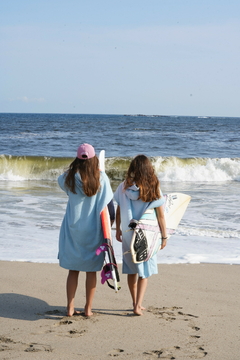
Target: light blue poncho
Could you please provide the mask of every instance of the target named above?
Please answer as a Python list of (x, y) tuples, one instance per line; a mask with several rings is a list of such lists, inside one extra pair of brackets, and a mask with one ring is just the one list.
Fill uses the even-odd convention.
[(66, 192), (69, 198), (68, 201), (65, 215), (61, 226), (59, 240), (59, 252), (58, 256), (60, 266), (67, 269), (88, 272), (100, 271), (103, 265), (104, 257), (104, 252), (97, 256), (95, 252), (97, 248), (103, 243), (103, 237), (100, 218), (100, 213), (103, 209), (112, 199), (113, 195), (109, 180), (107, 176), (104, 172), (100, 172), (100, 179), (101, 187), (99, 192), (95, 195), (91, 197), (86, 196), (82, 188), (82, 182), (79, 174), (75, 174), (76, 194), (72, 193), (65, 185), (65, 179), (66, 173), (59, 176), (58, 183), (62, 190)]
[(123, 263), (122, 272), (126, 274), (138, 274), (140, 277), (145, 278), (158, 273), (157, 260), (157, 255), (154, 256), (147, 261), (139, 264), (132, 263), (132, 258), (130, 253), (124, 254), (125, 252), (129, 251), (132, 236), (132, 232), (127, 230), (129, 230), (128, 225), (132, 219), (139, 220), (147, 208), (154, 208), (159, 207), (163, 205), (165, 201), (163, 196), (161, 192), (161, 198), (152, 202), (148, 203), (138, 200), (139, 194), (139, 189), (135, 184), (126, 190), (124, 190), (124, 181), (118, 187), (114, 195), (116, 201), (120, 207), (122, 238)]

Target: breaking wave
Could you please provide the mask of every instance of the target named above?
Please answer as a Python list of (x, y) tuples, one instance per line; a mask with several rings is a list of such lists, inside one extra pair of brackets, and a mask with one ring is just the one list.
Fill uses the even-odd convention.
[[(151, 160), (154, 166), (160, 180), (168, 182), (209, 182), (240, 181), (240, 158), (189, 158), (167, 157), (152, 157)], [(55, 181), (58, 176), (66, 169), (73, 159), (71, 158), (33, 156), (22, 156), (0, 155), (0, 180), (7, 181), (42, 180)], [(112, 157), (106, 159), (106, 171), (110, 179), (114, 181), (122, 181), (124, 178), (132, 157)]]

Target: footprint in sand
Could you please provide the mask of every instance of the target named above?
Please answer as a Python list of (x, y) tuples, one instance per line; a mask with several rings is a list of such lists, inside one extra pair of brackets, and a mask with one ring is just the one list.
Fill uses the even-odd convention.
[(201, 337), (196, 335), (192, 335), (189, 337), (194, 338), (200, 339), (199, 338)]
[(147, 352), (142, 353), (145, 355), (151, 355), (149, 356), (154, 357), (164, 359), (176, 359), (176, 358), (173, 353), (175, 349), (176, 350), (180, 350), (180, 348), (181, 347), (177, 346), (172, 349), (166, 349), (164, 348), (160, 350), (154, 350)]
[(201, 329), (199, 327), (193, 326), (192, 329), (196, 331), (199, 331)]
[(178, 310), (178, 314), (181, 315), (185, 316), (190, 317), (198, 318), (199, 317), (191, 314), (184, 314), (183, 312), (179, 311)]
[[(207, 353), (202, 345), (198, 345), (197, 343), (201, 337), (200, 334), (201, 329), (195, 323), (195, 319), (199, 318), (198, 316), (189, 313), (185, 313), (182, 311), (182, 307), (172, 306), (174, 307), (164, 307), (160, 308), (150, 307), (146, 310), (149, 312), (163, 320), (171, 322), (175, 320), (176, 321), (184, 321), (188, 322), (188, 326), (190, 330), (195, 332), (188, 337), (192, 340), (186, 343), (186, 348), (185, 353), (188, 356), (195, 358), (201, 358), (206, 357)], [(184, 350), (177, 346), (173, 348), (157, 350), (143, 353), (146, 355), (150, 355), (161, 358), (170, 359), (174, 359), (178, 356), (184, 356)], [(195, 333), (198, 332), (198, 334)]]
[(109, 357), (110, 356), (115, 356), (113, 357), (118, 356), (120, 355), (120, 354), (124, 352), (124, 350), (122, 349), (113, 349), (112, 351), (108, 352)]
[[(0, 351), (5, 351), (14, 349), (18, 348), (19, 350), (23, 350), (26, 352), (41, 352), (39, 351), (51, 352), (53, 351), (52, 347), (50, 345), (34, 343), (28, 344), (20, 342), (16, 342), (9, 338), (8, 338), (1, 336), (0, 337)], [(27, 349), (26, 347), (27, 345)]]
[(33, 343), (31, 344), (23, 351), (28, 352), (38, 352), (42, 351), (51, 352), (53, 351), (52, 347), (49, 345), (39, 344), (37, 343)]
[(202, 346), (199, 346), (197, 347), (193, 349), (192, 348), (191, 354), (192, 352), (192, 358), (197, 359), (203, 358), (207, 356), (207, 352), (205, 350)]
[(185, 358), (184, 357), (188, 358), (199, 359), (204, 357), (208, 354), (207, 353), (204, 348), (200, 346), (192, 348), (187, 350), (182, 348), (178, 346), (176, 346), (172, 348), (164, 348), (159, 350), (155, 350), (149, 351), (142, 353), (146, 356), (146, 360), (154, 358), (169, 359), (173, 360), (179, 358), (179, 356), (183, 359)]
[(12, 339), (2, 336), (0, 336), (0, 352), (4, 351), (11, 350), (12, 347), (10, 346), (16, 344)]
[(76, 336), (76, 337), (79, 336), (85, 335), (84, 334), (88, 331), (86, 330), (70, 330), (69, 333), (71, 336), (71, 337)]
[(73, 323), (72, 321), (63, 319), (63, 321), (62, 319), (59, 323), (59, 325), (69, 325)]

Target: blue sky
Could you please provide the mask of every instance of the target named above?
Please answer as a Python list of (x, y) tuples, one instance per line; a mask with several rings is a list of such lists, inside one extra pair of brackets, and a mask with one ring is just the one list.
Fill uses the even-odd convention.
[(110, 114), (138, 114), (217, 116), (240, 116), (240, 0), (234, 0), (118, 0), (67, 0), (63, 1), (47, 0), (9, 0), (0, 2), (0, 44), (1, 48), (0, 67), (0, 112), (75, 113)]

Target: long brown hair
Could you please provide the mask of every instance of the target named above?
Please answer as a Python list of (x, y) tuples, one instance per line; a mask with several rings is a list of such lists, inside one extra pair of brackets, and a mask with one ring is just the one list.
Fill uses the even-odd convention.
[(150, 202), (158, 199), (161, 197), (160, 192), (160, 184), (153, 167), (150, 161), (147, 156), (143, 155), (137, 155), (132, 161), (129, 167), (124, 185), (125, 190), (134, 184), (136, 184), (139, 188), (139, 199), (145, 202)]
[(100, 187), (100, 180), (99, 161), (96, 155), (94, 157), (89, 159), (83, 160), (76, 157), (74, 161), (70, 164), (67, 171), (67, 175), (65, 180), (65, 184), (70, 190), (72, 192), (76, 195), (75, 184), (75, 175), (77, 172), (80, 174), (83, 185), (83, 190), (86, 195), (90, 197), (96, 194)]

